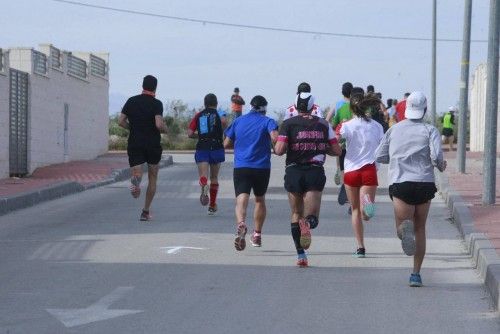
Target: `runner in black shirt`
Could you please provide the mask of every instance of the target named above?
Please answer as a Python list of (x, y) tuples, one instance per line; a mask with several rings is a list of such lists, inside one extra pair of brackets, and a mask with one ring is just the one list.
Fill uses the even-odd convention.
[(292, 213), (291, 220), (291, 232), (298, 255), (297, 265), (304, 267), (308, 266), (307, 258), (304, 250), (309, 248), (311, 241), (310, 229), (314, 229), (318, 224), (318, 219), (320, 208), (322, 192), (325, 186), (326, 178), (323, 165), (327, 155), (340, 155), (342, 151), (328, 122), (310, 114), (314, 104), (314, 99), (310, 93), (301, 93), (297, 95), (296, 105), (299, 115), (284, 121), (280, 129), (278, 140), (275, 146), (275, 151), (277, 155), (287, 154), (286, 160), (285, 187), (289, 195), (289, 201)]
[(155, 93), (157, 85), (157, 80), (154, 76), (148, 75), (143, 79), (143, 90), (142, 94), (129, 98), (123, 108), (119, 120), (119, 125), (124, 128), (130, 130), (127, 151), (132, 174), (130, 190), (133, 197), (139, 198), (141, 190), (140, 185), (142, 178), (142, 164), (148, 163), (148, 184), (145, 201), (145, 204), (140, 217), (140, 221), (149, 221), (152, 217), (149, 212), (150, 207), (156, 191), (156, 185), (159, 167), (158, 164), (161, 159), (162, 153), (162, 148), (160, 143), (161, 137), (160, 133), (166, 133), (166, 127), (163, 121), (163, 106), (161, 102), (155, 98)]

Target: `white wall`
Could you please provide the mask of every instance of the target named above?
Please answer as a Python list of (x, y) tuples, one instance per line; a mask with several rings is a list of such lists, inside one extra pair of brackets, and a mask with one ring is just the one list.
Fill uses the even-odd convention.
[[(486, 104), (486, 91), (487, 69), (487, 64), (481, 64), (475, 70), (470, 93), (470, 151), (484, 151), (485, 114)], [(497, 152), (500, 152), (500, 126), (498, 126), (497, 129)], [(497, 124), (500, 125), (500, 118), (500, 113), (497, 113)], [(499, 95), (499, 111), (500, 109), (500, 93)]]
[[(11, 66), (30, 73), (30, 89), (29, 154), (28, 160), (30, 173), (38, 167), (67, 161), (92, 159), (107, 152), (108, 144), (108, 118), (109, 82), (107, 78), (97, 77), (90, 74), (90, 65), (88, 64), (87, 78), (83, 79), (67, 74), (68, 52), (62, 52), (62, 69), (51, 68), (49, 60), (47, 75), (41, 75), (33, 72), (32, 49), (12, 49)], [(69, 106), (68, 131), (68, 155), (65, 157), (64, 146), (64, 106), (66, 102)], [(50, 58), (50, 46), (41, 46), (40, 51), (44, 53)]]
[[(4, 66), (0, 71), (0, 178), (4, 178), (9, 176), (9, 73), (8, 54), (5, 54), (3, 61)], [(8, 50), (3, 52), (8, 53)]]

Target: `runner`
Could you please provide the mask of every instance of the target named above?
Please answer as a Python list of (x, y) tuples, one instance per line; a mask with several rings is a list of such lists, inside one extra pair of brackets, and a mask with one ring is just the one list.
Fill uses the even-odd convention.
[[(342, 95), (343, 95), (342, 99), (341, 99), (335, 103), (335, 107), (327, 113), (327, 115), (325, 119), (329, 122), (333, 122), (333, 118), (336, 114), (336, 113), (344, 104), (349, 102), (349, 99), (350, 93), (353, 87), (352, 83), (349, 82), (345, 82), (342, 86)], [(345, 95), (347, 94), (348, 96)]]
[(450, 152), (453, 151), (454, 138), (453, 126), (454, 128), (454, 114), (457, 110), (457, 108), (453, 106), (450, 106), (448, 112), (444, 114), (444, 115), (441, 120), (442, 122), (443, 127), (442, 132), (442, 140), (443, 144), (447, 144), (445, 143), (448, 142)]
[[(223, 126), (225, 126), (225, 117), (221, 117), (217, 111), (218, 100), (216, 96), (210, 93), (205, 96), (204, 101), (205, 109), (195, 115), (189, 125), (188, 132), (189, 137), (198, 139), (196, 147), (195, 160), (198, 166), (199, 178), (199, 182), (201, 189), (200, 201), (203, 206), (209, 205), (208, 210), (208, 215), (214, 215), (217, 211), (217, 207), (216, 200), (219, 186), (218, 179), (220, 164), (225, 161), (225, 157), (223, 145)], [(210, 185), (208, 185), (208, 175), (210, 178)]]
[(239, 95), (240, 91), (238, 87), (236, 87), (235, 86), (233, 95), (231, 97), (231, 109), (235, 119), (241, 116), (242, 115), (243, 105), (245, 105), (245, 102), (243, 98)]
[[(285, 120), (298, 115), (299, 113), (296, 107), (296, 104), (293, 104), (290, 106), (285, 110), (284, 119)], [(301, 93), (311, 93), (311, 88), (309, 84), (305, 82), (301, 82), (303, 83), (300, 83), (297, 89), (297, 95)], [(323, 118), (323, 114), (321, 108), (316, 104), (314, 104), (311, 113), (311, 115), (316, 116)]]
[(150, 212), (150, 207), (156, 191), (156, 186), (159, 168), (158, 164), (162, 158), (161, 133), (166, 133), (167, 129), (163, 121), (163, 107), (162, 102), (155, 98), (155, 94), (157, 85), (157, 80), (154, 76), (148, 75), (143, 78), (143, 89), (142, 94), (134, 96), (128, 99), (121, 112), (119, 119), (119, 125), (124, 128), (130, 130), (128, 141), (127, 151), (129, 162), (131, 169), (131, 183), (130, 187), (131, 195), (135, 198), (139, 198), (141, 191), (141, 183), (143, 171), (142, 166), (146, 162), (148, 166), (148, 184), (145, 199), (145, 203), (140, 216), (140, 221), (148, 221), (152, 219)]
[[(344, 183), (344, 162), (346, 153), (345, 144), (345, 140), (340, 139), (340, 131), (343, 123), (351, 119), (352, 115), (350, 104), (350, 97), (353, 92), (352, 84), (348, 83), (345, 83), (342, 88), (342, 93), (346, 102), (336, 111), (332, 124), (340, 144), (342, 148), (342, 154), (338, 158), (338, 167), (335, 176), (335, 182), (337, 185), (341, 185), (338, 196), (338, 203), (341, 205), (345, 205), (348, 201), (348, 199)], [(362, 88), (357, 87), (354, 91), (363, 92)], [(349, 213), (352, 214), (352, 209), (353, 208), (349, 207)]]
[(415, 287), (423, 286), (420, 272), (426, 249), (426, 242), (425, 227), (430, 205), (436, 191), (434, 176), (434, 167), (443, 172), (446, 168), (447, 164), (443, 157), (439, 132), (434, 126), (424, 123), (423, 118), (427, 109), (427, 100), (422, 92), (413, 92), (408, 96), (405, 115), (407, 120), (398, 123), (389, 129), (377, 150), (377, 162), (389, 164), (389, 176), (390, 182), (389, 193), (394, 205), (396, 228), (398, 238), (402, 240), (402, 247), (405, 254), (410, 256), (414, 255), (413, 271), (409, 280), (410, 286)]
[(379, 123), (369, 117), (369, 110), (380, 104), (378, 97), (373, 94), (365, 96), (362, 88), (353, 88), (351, 96), (350, 108), (354, 116), (351, 120), (344, 122), (340, 130), (340, 137), (345, 140), (346, 147), (344, 184), (345, 183), (348, 197), (351, 204), (352, 214), (351, 220), (357, 244), (357, 249), (353, 256), (360, 257), (365, 257), (366, 250), (365, 249), (363, 231), (363, 220), (367, 221), (375, 215), (375, 195), (378, 184), (375, 162), (375, 152), (383, 136), (383, 128)]
[(236, 200), (236, 208), (235, 208), (237, 231), (234, 243), (236, 250), (241, 251), (245, 249), (246, 245), (245, 236), (247, 232), (246, 215), (250, 195), (252, 188), (255, 196), (254, 221), (254, 231), (250, 241), (254, 247), (262, 247), (262, 229), (266, 215), (265, 194), (269, 183), (271, 163), (271, 143), (276, 141), (278, 134), (278, 125), (274, 120), (266, 116), (267, 101), (263, 96), (257, 95), (251, 101), (252, 108), (249, 113), (235, 120), (225, 132), (224, 148), (231, 148), (234, 144), (234, 169), (233, 178)]
[(410, 94), (411, 93), (405, 93), (403, 99), (396, 104), (396, 114), (397, 122), (403, 121), (405, 119), (406, 101), (406, 100)]
[(285, 188), (288, 192), (289, 201), (291, 209), (291, 232), (298, 256), (297, 266), (308, 267), (308, 260), (305, 252), (311, 244), (311, 236), (310, 229), (317, 228), (320, 209), (322, 192), (325, 186), (326, 178), (323, 166), (326, 155), (338, 155), (342, 152), (332, 129), (326, 121), (316, 116), (312, 116), (311, 112), (314, 106), (314, 97), (309, 93), (299, 93), (295, 104), (300, 114), (283, 122), (279, 131), (279, 136), (275, 148), (275, 153), (280, 156), (286, 154)]

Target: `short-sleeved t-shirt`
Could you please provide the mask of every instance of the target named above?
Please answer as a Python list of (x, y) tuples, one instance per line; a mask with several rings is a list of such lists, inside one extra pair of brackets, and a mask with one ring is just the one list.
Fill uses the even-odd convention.
[(280, 127), (278, 141), (286, 142), (288, 144), (286, 162), (287, 166), (292, 164), (307, 165), (315, 164), (316, 165), (323, 165), (326, 158), (326, 153), (330, 145), (337, 143), (334, 133), (327, 121), (316, 116), (305, 116), (299, 115), (284, 121)]
[(396, 114), (397, 120), (398, 122), (402, 121), (406, 119), (405, 115), (406, 105), (406, 100), (401, 100), (403, 101), (398, 102), (396, 106)]
[(202, 111), (197, 113), (191, 121), (188, 127), (194, 132), (198, 131), (198, 141), (196, 147), (197, 150), (216, 150), (223, 149), (223, 133), (221, 121), (221, 118), (218, 111), (212, 108), (207, 108)]
[(357, 117), (356, 117), (346, 122), (344, 122), (340, 132), (341, 137), (346, 140), (346, 154), (344, 162), (345, 172), (357, 170), (366, 165), (374, 163), (376, 157), (375, 152), (384, 135), (382, 126), (377, 122), (371, 119), (367, 120)]
[(235, 119), (229, 128), (225, 131), (225, 135), (234, 142), (234, 168), (244, 168), (267, 169), (271, 169), (271, 143), (270, 132), (278, 129), (277, 123), (272, 119), (259, 112), (252, 110), (247, 114)]
[[(299, 113), (295, 105), (290, 105), (285, 111), (284, 120), (297, 116)], [(321, 117), (319, 118), (324, 118), (323, 115), (321, 108), (316, 104), (313, 104), (312, 110), (311, 111), (311, 115)]]
[(156, 115), (163, 116), (163, 106), (161, 101), (152, 96), (143, 94), (130, 97), (122, 108), (122, 113), (126, 115), (129, 123), (130, 131), (128, 142), (128, 148), (159, 147), (161, 139), (160, 131), (156, 128), (155, 117)]

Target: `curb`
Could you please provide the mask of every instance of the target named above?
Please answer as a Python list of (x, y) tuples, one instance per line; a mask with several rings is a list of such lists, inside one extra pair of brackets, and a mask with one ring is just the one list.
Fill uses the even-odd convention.
[(484, 233), (476, 233), (474, 228), (473, 219), (467, 206), (460, 195), (450, 187), (448, 177), (444, 174), (436, 172), (436, 183), (452, 214), (452, 217), (461, 235), (465, 242), (467, 251), (471, 255), (473, 264), (490, 295), (492, 299), (495, 310), (499, 311), (500, 281), (500, 258), (496, 252), (490, 241)]
[[(72, 181), (66, 182), (62, 182), (44, 187), (37, 190), (18, 194), (11, 197), (0, 198), (0, 216), (17, 210), (33, 206), (40, 203), (95, 188), (126, 180), (130, 177), (130, 168), (115, 169), (109, 178), (91, 184), (85, 185)], [(173, 164), (173, 159), (171, 155), (165, 155), (159, 163), (159, 169), (167, 167)], [(147, 166), (143, 166), (143, 170), (147, 171)]]

